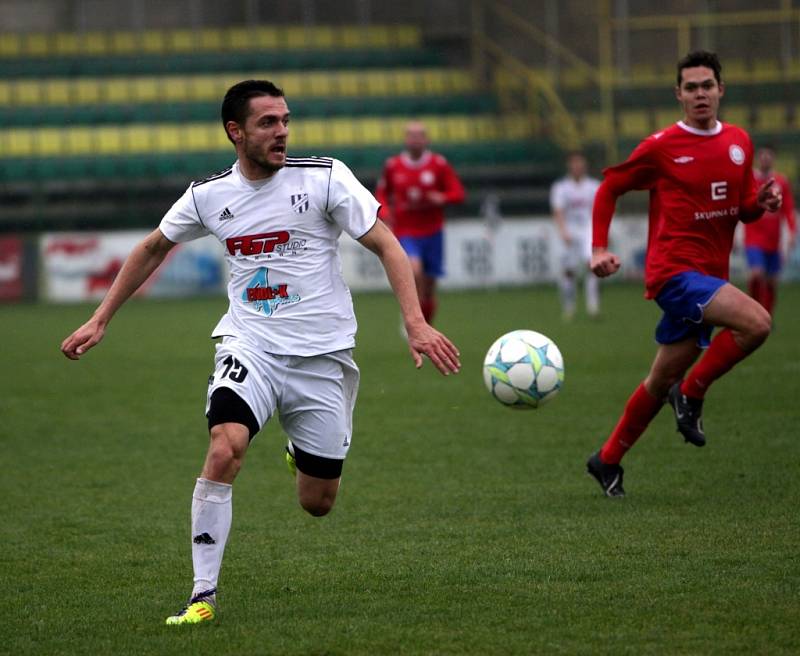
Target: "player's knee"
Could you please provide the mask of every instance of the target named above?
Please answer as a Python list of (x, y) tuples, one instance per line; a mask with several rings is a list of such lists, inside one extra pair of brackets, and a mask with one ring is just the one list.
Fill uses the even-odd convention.
[(759, 306), (759, 311), (754, 315), (750, 329), (750, 336), (753, 347), (759, 346), (766, 340), (770, 333), (772, 328), (772, 322), (770, 314), (763, 307)]
[(225, 424), (213, 426), (210, 432), (211, 440), (208, 459), (211, 470), (217, 472), (239, 473), (246, 448), (246, 441), (243, 445), (239, 436), (233, 434), (233, 430)]
[(301, 495), (299, 500), (302, 508), (311, 515), (315, 517), (321, 517), (327, 515), (332, 509), (335, 503), (336, 493), (324, 493), (320, 495)]

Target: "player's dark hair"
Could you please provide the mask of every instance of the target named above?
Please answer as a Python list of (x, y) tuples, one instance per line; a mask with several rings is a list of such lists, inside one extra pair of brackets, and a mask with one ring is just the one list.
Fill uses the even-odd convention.
[(261, 96), (284, 97), (284, 91), (271, 82), (264, 80), (246, 80), (236, 84), (229, 88), (224, 97), (221, 108), (221, 119), (228, 139), (233, 142), (226, 128), (227, 122), (232, 121), (242, 125), (245, 121), (249, 113), (249, 103), (250, 99)]
[(721, 73), (722, 67), (717, 54), (709, 51), (700, 50), (689, 53), (678, 62), (677, 67), (677, 85), (680, 87), (682, 80), (682, 69), (702, 66), (711, 69), (718, 84), (721, 82)]

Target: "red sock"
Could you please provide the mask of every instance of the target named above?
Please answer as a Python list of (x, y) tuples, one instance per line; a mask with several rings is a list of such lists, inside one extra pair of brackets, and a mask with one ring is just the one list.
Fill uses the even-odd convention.
[(433, 324), (433, 319), (436, 312), (437, 306), (437, 301), (435, 297), (430, 298), (422, 300), (421, 299), (420, 304), (423, 315), (425, 319), (429, 324)]
[(681, 385), (681, 392), (687, 396), (695, 398), (702, 399), (710, 385), (748, 355), (735, 341), (731, 329), (724, 329), (713, 339), (709, 347), (701, 358), (692, 368)]
[(646, 389), (642, 382), (628, 400), (622, 415), (611, 435), (603, 446), (600, 452), (600, 460), (607, 464), (618, 464), (624, 455), (638, 439), (661, 408), (664, 400), (654, 398)]
[(754, 276), (748, 280), (748, 292), (751, 297), (761, 303), (762, 289), (762, 279), (759, 277)]
[(763, 286), (763, 299), (762, 304), (768, 312), (772, 315), (774, 310), (776, 286), (774, 282), (770, 281), (766, 281)]

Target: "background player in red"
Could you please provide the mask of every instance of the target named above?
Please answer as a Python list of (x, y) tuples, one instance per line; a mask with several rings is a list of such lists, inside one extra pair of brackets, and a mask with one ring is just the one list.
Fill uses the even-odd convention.
[(773, 147), (764, 147), (758, 149), (756, 156), (756, 168), (754, 174), (757, 181), (763, 183), (772, 178), (781, 191), (783, 202), (782, 207), (776, 212), (765, 212), (762, 218), (745, 226), (745, 247), (749, 271), (748, 288), (750, 295), (760, 303), (772, 316), (775, 300), (777, 283), (782, 264), (781, 243), (782, 221), (785, 220), (789, 230), (788, 253), (794, 248), (797, 229), (795, 214), (795, 205), (788, 180), (774, 170), (775, 154)]
[(429, 143), (425, 127), (420, 121), (412, 121), (407, 125), (405, 135), (405, 150), (387, 160), (376, 190), (376, 197), (382, 206), (380, 215), (391, 227), (411, 261), (423, 316), (431, 323), (437, 308), (436, 280), (443, 275), (443, 240), (444, 206), (461, 203), (465, 197), (464, 188), (454, 170), (443, 156), (428, 149)]
[[(621, 265), (618, 257), (607, 249), (609, 228), (617, 197), (633, 189), (647, 189), (650, 193), (649, 232), (645, 270), (646, 298), (655, 299), (664, 312), (656, 330), (658, 349), (648, 375), (631, 396), (616, 427), (599, 452), (590, 456), (586, 467), (609, 497), (624, 496), (622, 459), (667, 400), (672, 405), (679, 430), (688, 442), (700, 447), (706, 443), (701, 416), (703, 399), (709, 386), (764, 342), (771, 330), (770, 316), (760, 304), (727, 282), (730, 251), (737, 222), (758, 220), (764, 209), (775, 211), (781, 204), (780, 188), (770, 179), (757, 188), (752, 169), (752, 141), (743, 129), (717, 121), (720, 100), (724, 93), (719, 60), (715, 54), (702, 51), (690, 53), (678, 63), (676, 96), (684, 112), (684, 120), (643, 140), (625, 163), (606, 169), (594, 203), (592, 271), (601, 278), (615, 273)], [(710, 341), (713, 327), (724, 328)], [(702, 348), (708, 348), (698, 361)]]

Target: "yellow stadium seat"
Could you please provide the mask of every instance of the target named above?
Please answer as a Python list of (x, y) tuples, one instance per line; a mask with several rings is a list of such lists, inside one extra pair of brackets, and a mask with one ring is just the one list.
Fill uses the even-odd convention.
[(168, 76), (161, 79), (161, 91), (163, 99), (170, 101), (182, 101), (188, 98), (189, 85), (187, 79), (182, 76)]
[(67, 105), (71, 103), (72, 96), (71, 89), (71, 85), (69, 81), (65, 80), (53, 79), (55, 80), (46, 81), (43, 86), (44, 102), (50, 105)]
[(798, 163), (796, 157), (793, 155), (783, 154), (776, 156), (775, 169), (791, 180), (796, 180), (798, 173)]
[(74, 93), (75, 101), (80, 104), (93, 104), (99, 102), (101, 96), (100, 91), (100, 85), (96, 79), (77, 79), (74, 84)]
[(35, 134), (36, 144), (36, 153), (40, 156), (55, 156), (62, 155), (65, 149), (64, 146), (63, 130), (58, 128), (46, 127), (37, 130)]
[(361, 91), (360, 74), (347, 72), (345, 73), (341, 73), (336, 76), (336, 83), (335, 94), (341, 96), (357, 96)]
[(29, 130), (10, 130), (5, 133), (5, 142), (0, 150), (4, 155), (12, 157), (23, 157), (35, 155), (34, 146), (33, 132)]
[(786, 105), (772, 103), (756, 106), (755, 111), (754, 132), (777, 132), (786, 130), (788, 126), (787, 120), (788, 114)]
[(49, 35), (38, 33), (33, 33), (27, 35), (23, 42), (23, 54), (30, 56), (43, 56), (52, 53), (51, 39)]
[(369, 28), (367, 37), (368, 39), (368, 45), (371, 47), (384, 49), (385, 48), (390, 48), (392, 41), (389, 27), (383, 26), (373, 26)]
[(12, 104), (25, 105), (35, 105), (43, 102), (43, 85), (35, 81), (18, 81), (13, 88)]
[(643, 138), (647, 136), (652, 132), (649, 112), (642, 110), (621, 111), (618, 116), (618, 132), (620, 136), (630, 138)]
[(356, 133), (354, 123), (351, 119), (334, 119), (327, 122), (329, 127), (327, 133), (325, 141), (323, 143), (331, 145), (351, 145), (356, 143)]
[(673, 108), (663, 108), (654, 110), (655, 120), (654, 131), (660, 131), (674, 124), (683, 117), (680, 109), (677, 105)]
[(55, 35), (55, 41), (54, 46), (55, 52), (59, 55), (74, 55), (81, 52), (81, 46), (79, 36), (74, 33), (61, 33)]
[(591, 111), (583, 114), (582, 120), (580, 125), (581, 135), (584, 140), (596, 142), (605, 140), (608, 134), (613, 133), (612, 117), (604, 112)]
[(166, 51), (166, 40), (163, 33), (159, 31), (150, 30), (142, 33), (141, 40), (141, 48), (145, 53), (154, 54), (162, 53)]
[(184, 29), (182, 30), (175, 30), (169, 33), (168, 48), (170, 51), (177, 52), (192, 52), (197, 50), (196, 41), (193, 31)]
[(729, 106), (722, 105), (720, 111), (720, 119), (728, 123), (731, 123), (749, 130), (750, 124), (750, 110), (748, 106), (728, 105)]
[(410, 95), (419, 92), (421, 89), (420, 78), (416, 73), (407, 71), (399, 71), (392, 75), (387, 75), (387, 81), (389, 81), (390, 95)]
[(209, 51), (219, 50), (223, 48), (224, 40), (222, 31), (217, 29), (204, 29), (199, 32), (198, 37), (198, 49)]
[(91, 32), (83, 35), (80, 37), (81, 51), (89, 55), (100, 55), (108, 53), (109, 49), (108, 45), (108, 41), (106, 33), (100, 32)]
[(401, 47), (417, 47), (421, 45), (421, 33), (419, 29), (413, 26), (404, 25), (395, 27), (394, 41), (396, 46)]
[(64, 153), (67, 155), (84, 155), (94, 153), (93, 135), (92, 137), (93, 129), (88, 127), (75, 127), (64, 131)]
[(373, 72), (371, 73), (365, 73), (364, 78), (368, 95), (375, 96), (385, 96), (390, 94), (390, 90), (391, 88), (387, 76), (382, 72)]
[(131, 102), (144, 103), (157, 101), (160, 97), (160, 93), (156, 78), (138, 77), (131, 80), (130, 84)]
[(147, 126), (138, 125), (134, 125), (126, 128), (123, 134), (124, 140), (124, 151), (131, 154), (140, 153), (149, 153), (153, 149), (155, 140), (153, 129)]
[(218, 100), (227, 88), (216, 78), (212, 76), (192, 76), (186, 78), (187, 88), (187, 99), (194, 101), (203, 101)]
[(320, 26), (313, 29), (310, 46), (316, 49), (330, 49), (334, 47), (336, 41), (335, 28), (323, 26)]
[(11, 87), (8, 82), (0, 82), (0, 106), (2, 106), (10, 104), (12, 96), (12, 92)]
[(252, 49), (253, 41), (250, 29), (236, 28), (231, 29), (227, 30), (227, 43), (230, 48), (236, 50), (247, 50)]
[(258, 49), (277, 49), (290, 42), (288, 38), (284, 40), (281, 39), (281, 30), (270, 27), (260, 27), (255, 30), (254, 35)]
[(384, 120), (380, 119), (363, 119), (358, 124), (359, 137), (358, 142), (361, 145), (373, 145), (386, 143), (386, 124)]
[(96, 153), (105, 155), (112, 154), (117, 154), (123, 151), (123, 142), (121, 129), (117, 127), (96, 127), (92, 134), (92, 140)]
[(444, 78), (439, 71), (425, 71), (422, 75), (422, 84), (423, 88), (427, 94), (437, 95), (445, 93), (446, 85)]
[(158, 152), (174, 152), (183, 150), (186, 134), (197, 128), (193, 125), (188, 126), (175, 124), (171, 125), (160, 125), (155, 127), (155, 150)]
[(111, 104), (119, 104), (126, 103), (131, 101), (131, 86), (129, 80), (125, 78), (108, 78), (102, 85), (103, 102)]
[(312, 40), (309, 36), (307, 28), (301, 27), (289, 27), (284, 30), (285, 43), (287, 48), (294, 49), (308, 48)]
[(9, 57), (21, 55), (22, 50), (22, 42), (19, 35), (11, 33), (6, 33), (4, 34), (0, 34), (0, 56)]
[(131, 54), (137, 52), (140, 48), (140, 44), (136, 34), (129, 32), (115, 32), (111, 34), (110, 41), (110, 50), (116, 54)]
[(331, 76), (326, 73), (312, 73), (307, 76), (307, 88), (310, 96), (325, 96), (333, 93), (333, 81)]
[(342, 48), (347, 48), (347, 49), (364, 47), (366, 44), (366, 40), (364, 37), (364, 32), (362, 29), (355, 27), (349, 26), (347, 27), (342, 27), (338, 32), (338, 40), (337, 45)]

